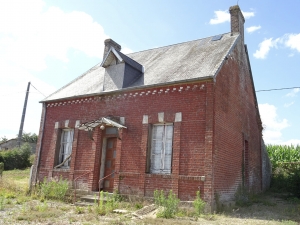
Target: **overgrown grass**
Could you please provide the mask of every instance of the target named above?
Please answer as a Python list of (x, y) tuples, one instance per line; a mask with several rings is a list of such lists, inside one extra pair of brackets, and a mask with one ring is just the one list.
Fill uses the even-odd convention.
[(69, 186), (68, 181), (64, 180), (61, 178), (59, 179), (52, 179), (49, 181), (48, 182), (45, 178), (43, 183), (41, 183), (39, 188), (38, 193), (40, 193), (41, 197), (47, 199), (61, 200), (61, 201), (65, 200), (66, 194), (69, 188)]

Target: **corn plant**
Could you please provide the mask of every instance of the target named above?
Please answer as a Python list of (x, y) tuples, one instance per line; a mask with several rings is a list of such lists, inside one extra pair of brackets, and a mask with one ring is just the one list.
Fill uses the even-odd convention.
[(283, 145), (267, 145), (267, 151), (269, 155), (270, 160), (272, 164), (272, 169), (273, 173), (271, 187), (272, 188), (278, 191), (284, 191), (289, 192), (293, 194), (298, 197), (300, 197), (300, 188), (299, 190), (300, 182), (300, 145), (295, 146), (293, 145), (289, 146)]

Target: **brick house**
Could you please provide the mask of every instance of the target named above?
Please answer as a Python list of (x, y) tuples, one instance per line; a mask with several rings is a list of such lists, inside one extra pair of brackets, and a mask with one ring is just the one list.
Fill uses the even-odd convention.
[(244, 42), (244, 18), (238, 6), (234, 6), (230, 8), (231, 20), (231, 32), (201, 39), (124, 55), (120, 51), (122, 47), (111, 39), (105, 40), (105, 48), (102, 62), (43, 100), (43, 107), (36, 159), (33, 176), (34, 180), (60, 176), (74, 183), (74, 179), (81, 176), (76, 182), (77, 187), (95, 191), (103, 190), (110, 192), (116, 190), (123, 194), (132, 194), (142, 196), (152, 196), (155, 189), (173, 190), (181, 200), (193, 200), (198, 189), (209, 206), (213, 207), (216, 192), (222, 202), (233, 200), (237, 188), (241, 185), (254, 192), (259, 192), (267, 188), (268, 173), (266, 165), (267, 157), (262, 144), (262, 126), (257, 103), (247, 48)]

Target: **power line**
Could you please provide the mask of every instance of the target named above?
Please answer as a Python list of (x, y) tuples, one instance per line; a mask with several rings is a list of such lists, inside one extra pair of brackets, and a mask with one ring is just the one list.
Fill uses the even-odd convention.
[(41, 94), (45, 97), (47, 96), (45, 95), (36, 88), (34, 87), (36, 86), (33, 86), (32, 82), (31, 85), (32, 86)]
[(283, 88), (273, 89), (259, 90), (255, 92), (258, 92), (272, 91), (277, 91), (281, 90), (292, 89), (300, 88), (300, 87), (290, 87), (286, 88)]

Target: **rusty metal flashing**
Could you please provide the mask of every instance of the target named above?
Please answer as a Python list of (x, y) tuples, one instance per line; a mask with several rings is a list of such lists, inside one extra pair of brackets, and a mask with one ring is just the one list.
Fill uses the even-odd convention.
[(199, 77), (191, 79), (187, 79), (178, 81), (175, 81), (157, 84), (153, 84), (141, 86), (131, 87), (121, 89), (110, 91), (104, 92), (100, 92), (82, 95), (75, 95), (70, 97), (54, 99), (50, 100), (43, 100), (38, 103), (47, 103), (61, 101), (75, 99), (79, 98), (92, 97), (106, 95), (110, 94), (114, 94), (122, 92), (126, 92), (136, 90), (142, 90), (148, 88), (162, 87), (167, 86), (181, 84), (185, 84), (192, 83), (198, 81), (205, 81), (212, 80), (215, 78), (212, 76), (207, 76), (203, 77)]

